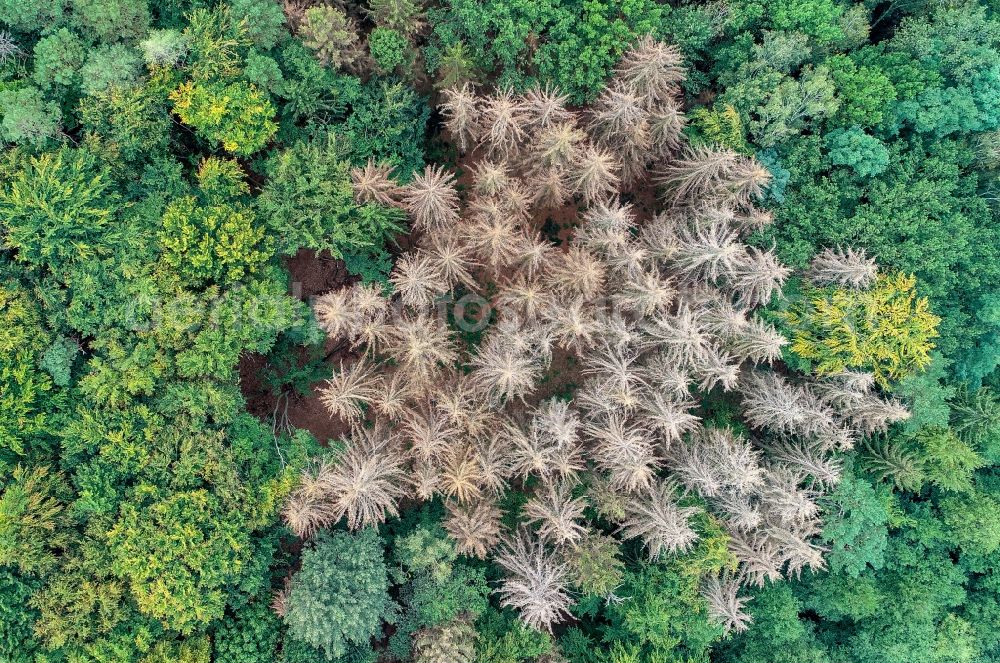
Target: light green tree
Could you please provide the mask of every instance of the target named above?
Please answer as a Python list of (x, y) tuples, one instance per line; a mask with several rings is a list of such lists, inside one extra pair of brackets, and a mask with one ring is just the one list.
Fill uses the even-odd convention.
[(303, 550), (301, 570), (293, 576), (284, 619), (293, 637), (322, 650), (330, 661), (342, 656), (353, 646), (365, 646), (378, 632), (383, 618), (389, 615), (391, 604), (388, 597), (388, 579), (379, 538), (372, 529), (366, 529), (356, 534), (320, 532)]
[(5, 140), (38, 148), (43, 147), (59, 134), (62, 114), (57, 103), (45, 100), (40, 90), (33, 86), (0, 90), (0, 112), (2, 116), (0, 123), (0, 134)]

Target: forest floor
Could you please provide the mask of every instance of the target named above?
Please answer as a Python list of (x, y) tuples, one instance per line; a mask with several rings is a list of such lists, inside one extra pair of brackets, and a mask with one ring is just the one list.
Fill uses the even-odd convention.
[[(315, 389), (306, 397), (295, 393), (276, 394), (262, 376), (269, 365), (267, 356), (257, 353), (245, 353), (241, 358), (238, 368), (242, 393), (247, 402), (247, 410), (265, 422), (273, 422), (280, 415), (289, 426), (310, 431), (321, 443), (342, 437), (350, 430), (347, 424), (330, 415), (323, 406)], [(290, 277), (290, 294), (308, 303), (314, 298), (333, 290), (350, 285), (359, 279), (347, 271), (344, 262), (325, 252), (318, 254), (314, 251), (304, 249), (285, 261)], [(339, 366), (340, 361), (350, 358), (354, 353), (334, 340), (328, 340), (324, 349), (330, 366)]]

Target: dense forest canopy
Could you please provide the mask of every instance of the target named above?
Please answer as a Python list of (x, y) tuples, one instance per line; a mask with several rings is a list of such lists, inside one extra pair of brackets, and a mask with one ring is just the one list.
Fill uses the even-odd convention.
[(15, 663), (303, 663), (308, 662), (543, 663), (984, 663), (1000, 659), (1000, 2), (978, 0), (0, 0), (0, 660)]

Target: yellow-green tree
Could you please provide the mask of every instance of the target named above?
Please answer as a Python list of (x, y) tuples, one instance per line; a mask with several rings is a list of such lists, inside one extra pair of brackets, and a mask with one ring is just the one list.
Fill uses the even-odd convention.
[(174, 104), (174, 110), (183, 123), (193, 127), (196, 132), (211, 142), (221, 144), (228, 152), (245, 156), (260, 150), (277, 131), (277, 125), (274, 121), (275, 108), (265, 94), (253, 84), (240, 81), (229, 83), (216, 82), (204, 83), (189, 81), (184, 83), (171, 93), (169, 98)]
[(736, 108), (731, 104), (726, 103), (711, 109), (701, 106), (690, 113), (690, 125), (695, 128), (695, 141), (721, 145), (742, 153), (747, 153), (751, 151), (746, 141), (742, 118)]
[[(247, 50), (252, 44), (249, 20), (237, 18), (224, 6), (213, 10), (201, 9), (194, 11), (189, 17), (190, 25), (184, 30), (184, 40), (189, 50), (184, 71), (185, 81), (168, 94), (174, 111), (184, 124), (193, 127), (198, 135), (214, 145), (220, 145), (227, 151), (240, 156), (248, 156), (262, 149), (278, 130), (274, 119), (276, 109), (265, 91), (242, 78)], [(160, 71), (160, 75), (172, 81), (170, 87), (176, 84), (171, 74)]]
[(42, 352), (52, 340), (42, 325), (41, 313), (32, 302), (27, 291), (4, 283), (0, 288), (0, 391), (0, 477), (6, 477), (8, 472), (21, 462), (21, 457), (30, 454), (33, 446), (44, 447), (52, 428), (52, 419), (62, 403), (62, 397), (55, 392), (50, 376), (39, 367), (39, 359)]
[(940, 318), (931, 313), (927, 298), (916, 296), (915, 277), (901, 273), (878, 276), (874, 286), (864, 290), (844, 288), (816, 288), (807, 286), (802, 298), (795, 302), (783, 316), (792, 331), (791, 350), (800, 357), (810, 361), (818, 374), (831, 374), (850, 369), (870, 370), (883, 387), (929, 365)]
[(162, 260), (187, 284), (198, 286), (209, 282), (222, 283), (237, 281), (255, 273), (267, 259), (270, 252), (263, 226), (259, 225), (252, 209), (241, 202), (240, 197), (249, 191), (242, 179), (243, 174), (238, 165), (232, 161), (210, 157), (201, 164), (198, 174), (199, 196), (182, 196), (171, 201), (164, 211), (161, 230), (158, 236), (163, 253)]

